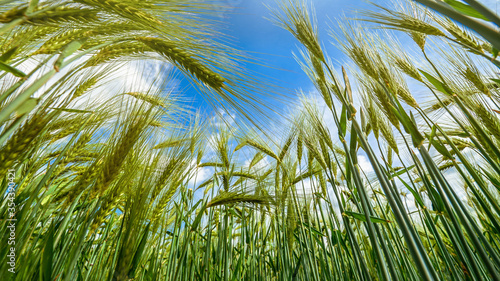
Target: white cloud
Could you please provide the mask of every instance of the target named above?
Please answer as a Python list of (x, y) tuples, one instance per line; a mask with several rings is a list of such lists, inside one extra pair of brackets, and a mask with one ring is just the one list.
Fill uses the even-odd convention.
[[(111, 70), (104, 72), (103, 78), (95, 89), (86, 94), (77, 100), (72, 106), (76, 108), (80, 108), (90, 104), (96, 104), (104, 101), (118, 94), (125, 92), (146, 92), (155, 93), (161, 90), (174, 88), (178, 84), (178, 80), (169, 76), (172, 65), (164, 61), (149, 59), (151, 60), (132, 61), (121, 63), (112, 63), (102, 64), (96, 67), (87, 68), (79, 72), (75, 75), (64, 78), (72, 85), (82, 83), (93, 74), (98, 74), (101, 69), (110, 68)], [(73, 69), (90, 58), (90, 54), (80, 58), (63, 68), (47, 81), (39, 90), (35, 92), (34, 96), (39, 97), (55, 83), (66, 75)], [(54, 62), (55, 58), (49, 61), (25, 82), (23, 87), (27, 87), (53, 69)], [(45, 58), (41, 55), (27, 60), (17, 67), (27, 74), (33, 71)], [(58, 93), (61, 100), (68, 96), (72, 91), (68, 88), (62, 87)]]
[[(75, 104), (76, 108), (92, 104), (99, 104), (94, 101), (102, 102), (108, 100), (117, 95), (128, 92), (133, 92), (150, 93), (155, 94), (162, 90), (164, 79), (169, 79), (168, 75), (171, 69), (171, 65), (164, 62), (152, 60), (142, 62), (136, 61), (127, 62), (116, 66), (104, 80), (100, 81), (100, 86), (91, 91), (78, 100)], [(174, 86), (178, 82), (172, 78), (171, 85)]]
[(372, 166), (367, 157), (363, 155), (358, 155), (358, 162), (359, 166), (365, 173), (369, 173), (374, 171)]
[(208, 179), (210, 178), (213, 173), (212, 169), (207, 167), (202, 167), (200, 168), (196, 168), (192, 171), (191, 175), (191, 179), (189, 180), (188, 185), (191, 188), (195, 186), (195, 184), (198, 185), (204, 182)]

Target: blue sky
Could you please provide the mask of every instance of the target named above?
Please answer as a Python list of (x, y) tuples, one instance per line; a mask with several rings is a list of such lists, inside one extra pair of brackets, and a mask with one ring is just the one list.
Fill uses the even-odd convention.
[[(245, 0), (222, 0), (218, 3), (225, 7), (216, 10), (216, 18), (222, 21), (221, 30), (230, 37), (235, 47), (246, 52), (266, 65), (247, 64), (246, 66), (250, 71), (259, 73), (272, 79), (272, 83), (293, 95), (300, 88), (306, 92), (312, 90), (312, 84), (300, 68), (293, 56), (292, 52), (297, 51), (298, 43), (289, 32), (276, 25), (268, 19), (272, 18), (272, 13), (265, 5), (276, 7), (276, 1)], [(328, 35), (331, 26), (335, 29), (335, 22), (345, 14), (349, 17), (355, 17), (357, 10), (375, 8), (364, 0), (313, 0), (312, 3), (315, 9), (321, 39), (328, 54), (335, 60), (345, 61), (345, 57), (330, 43), (332, 39)], [(180, 88), (185, 90), (184, 95), (195, 98), (194, 106), (203, 109), (208, 109), (207, 105), (190, 85), (188, 79), (181, 79)], [(374, 3), (386, 3), (391, 1), (375, 0)]]
[[(293, 52), (297, 53), (299, 45), (296, 39), (287, 31), (268, 20), (274, 16), (267, 6), (276, 7), (279, 0), (221, 0), (211, 2), (222, 6), (215, 9), (215, 18), (221, 22), (219, 30), (229, 36), (234, 47), (244, 51), (267, 66), (255, 64), (246, 64), (246, 68), (253, 73), (258, 73), (269, 78), (274, 85), (279, 87), (279, 91), (292, 97), (293, 101), (297, 102), (299, 97), (298, 90), (302, 90), (306, 94), (314, 90), (313, 85), (301, 68), (293, 56)], [(337, 69), (348, 64), (348, 59), (332, 44), (333, 39), (329, 35), (329, 31), (338, 32), (337, 21), (344, 17), (355, 18), (360, 16), (358, 11), (378, 9), (367, 0), (305, 0), (313, 5), (315, 12), (321, 41), (326, 52), (333, 61)], [(189, 104), (196, 109), (200, 110), (210, 116), (213, 109), (190, 84), (189, 79), (181, 79), (178, 86), (181, 94), (189, 100)], [(284, 104), (266, 102), (272, 106), (274, 111), (281, 116), (287, 116), (295, 107), (290, 101)], [(401, 43), (409, 42), (413, 48), (417, 48), (410, 38), (400, 32), (395, 32)], [(483, 0), (482, 2), (495, 11), (498, 11), (499, 0)], [(393, 6), (395, 1), (387, 0), (373, 0), (370, 2), (383, 6)], [(280, 119), (273, 116), (273, 120)]]

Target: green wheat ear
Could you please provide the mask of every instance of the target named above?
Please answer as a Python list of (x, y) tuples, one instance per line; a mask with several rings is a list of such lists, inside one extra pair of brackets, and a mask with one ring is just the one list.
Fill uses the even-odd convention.
[(174, 42), (150, 37), (140, 37), (136, 39), (143, 43), (151, 49), (171, 60), (175, 63), (179, 65), (188, 72), (204, 83), (215, 89), (219, 89), (223, 87), (225, 79), (201, 63), (186, 51), (181, 48), (176, 44)]
[(220, 205), (225, 205), (243, 203), (249, 203), (253, 204), (268, 205), (273, 201), (270, 197), (266, 197), (253, 195), (244, 194), (233, 192), (222, 192), (222, 193), (213, 198), (207, 205), (207, 208), (214, 207)]

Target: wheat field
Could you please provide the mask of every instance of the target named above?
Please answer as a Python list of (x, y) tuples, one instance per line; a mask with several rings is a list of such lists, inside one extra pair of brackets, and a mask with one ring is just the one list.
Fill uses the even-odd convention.
[[(117, 280), (500, 280), (500, 82), (498, 53), (500, 49), (500, 18), (477, 0), (402, 0), (389, 7), (373, 5), (353, 18), (338, 18), (339, 31), (329, 30), (329, 37), (320, 38), (313, 2), (282, 0), (269, 22), (286, 30), (297, 40), (296, 59), (315, 88), (315, 97), (303, 95), (292, 114), (274, 128), (267, 126), (269, 116), (265, 98), (290, 99), (240, 66), (253, 58), (221, 40), (209, 1), (153, 0), (67, 0), (26, 1), (0, 0), (0, 186), (1, 280)], [(169, 89), (171, 67), (181, 72), (220, 114), (205, 119), (196, 109), (186, 107), (182, 95)], [(344, 65), (326, 53), (324, 45), (331, 40), (349, 60)], [(123, 68), (134, 64), (139, 74), (128, 83), (115, 81)], [(408, 37), (410, 44), (400, 44), (400, 34)], [(235, 113), (241, 122), (224, 118)], [(157, 75), (152, 75), (151, 65), (158, 66)]]

